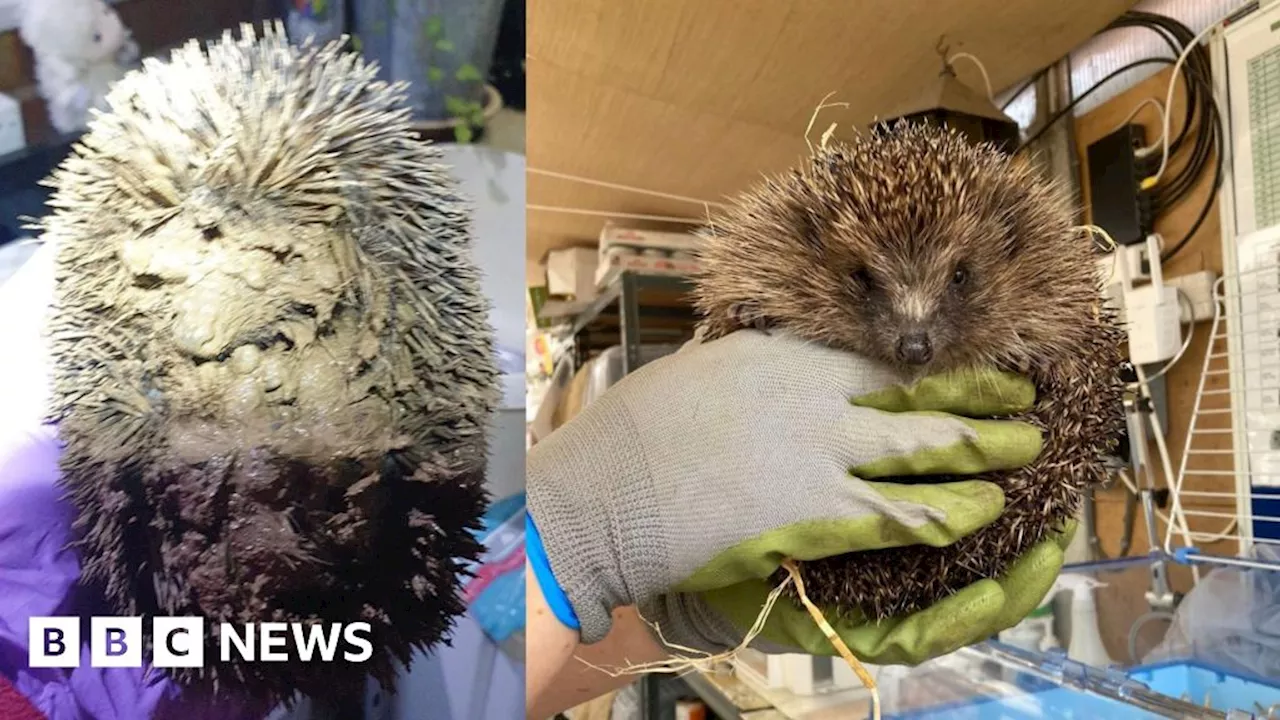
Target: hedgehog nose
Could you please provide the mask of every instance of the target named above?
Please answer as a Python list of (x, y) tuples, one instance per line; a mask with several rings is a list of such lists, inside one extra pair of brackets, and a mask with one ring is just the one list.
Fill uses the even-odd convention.
[(932, 357), (933, 350), (930, 339), (927, 333), (922, 331), (911, 331), (900, 336), (896, 348), (897, 357), (902, 362), (912, 365), (921, 365), (927, 363)]

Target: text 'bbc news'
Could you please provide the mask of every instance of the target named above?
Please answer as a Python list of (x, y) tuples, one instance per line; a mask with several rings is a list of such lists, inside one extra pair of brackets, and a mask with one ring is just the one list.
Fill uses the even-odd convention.
[[(225, 662), (236, 660), (251, 662), (366, 662), (372, 655), (369, 623), (314, 625), (298, 623), (267, 622), (241, 625), (220, 623), (218, 636), (220, 661)], [(152, 652), (151, 665), (158, 668), (197, 668), (205, 665), (205, 619), (200, 617), (154, 617), (151, 623)], [(29, 624), (28, 664), (32, 668), (78, 668), (82, 662), (81, 635), (81, 618), (73, 616), (31, 617)], [(142, 667), (144, 638), (142, 617), (92, 617), (90, 621), (89, 664), (93, 667)]]

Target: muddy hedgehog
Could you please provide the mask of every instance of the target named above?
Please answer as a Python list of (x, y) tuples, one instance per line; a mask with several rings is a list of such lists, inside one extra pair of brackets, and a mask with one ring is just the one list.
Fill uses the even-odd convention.
[[(491, 326), (469, 244), (470, 213), (435, 149), (414, 139), (400, 88), (376, 81), (376, 68), (335, 45), (293, 47), (277, 25), (259, 36), (248, 26), (203, 50), (196, 42), (122, 80), (109, 95), (109, 106), (50, 180), (53, 212), (39, 228), (58, 246), (55, 303), (48, 330), (54, 366), (52, 416), (65, 447), (61, 462), (76, 521), (84, 578), (100, 589), (118, 614), (206, 617), (206, 668), (170, 671), (193, 692), (231, 691), (273, 701), (299, 691), (319, 698), (361, 689), (369, 673), (389, 687), (399, 662), (442, 639), (463, 608), (458, 592), (462, 568), (481, 551), (473, 535), (485, 506), (486, 428), (498, 395)], [(317, 662), (222, 663), (219, 651), (220, 623), (314, 623), (371, 623), (372, 656), (363, 662)]]
[(999, 521), (947, 548), (916, 546), (859, 553), (803, 564), (807, 593), (818, 603), (880, 619), (918, 610), (979, 579), (999, 576), (1019, 555), (1074, 516), (1085, 490), (1105, 477), (1104, 459), (1123, 430), (1121, 330), (1102, 309), (1091, 239), (1073, 226), (1068, 202), (1029, 165), (941, 128), (901, 123), (822, 148), (806, 166), (767, 181), (737, 199), (706, 233), (705, 272), (698, 280), (697, 299), (707, 337), (719, 337), (744, 327), (777, 328), (892, 365), (906, 377), (992, 365), (1028, 375), (1038, 388), (1037, 405), (1023, 417), (1044, 430), (1044, 449), (1036, 462), (1023, 470), (982, 476), (1002, 486), (1008, 503)]

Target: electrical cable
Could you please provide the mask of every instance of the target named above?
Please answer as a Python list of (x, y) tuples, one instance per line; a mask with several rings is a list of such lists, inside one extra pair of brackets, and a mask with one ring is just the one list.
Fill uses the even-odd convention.
[[(1134, 368), (1137, 375), (1140, 395), (1151, 405), (1154, 411), (1142, 413), (1147, 416), (1156, 444), (1165, 478), (1165, 486), (1171, 493), (1175, 492), (1177, 484), (1173, 477), (1172, 463), (1163, 429), (1155, 412), (1150, 386), (1143, 367), (1135, 363)], [(1188, 547), (1194, 546), (1190, 529), (1184, 514), (1178, 512), (1172, 519), (1160, 513), (1158, 508), (1152, 508), (1171, 527), (1176, 527), (1179, 531)], [(1145, 469), (1149, 485), (1154, 489), (1155, 484), (1152, 478), (1154, 472), (1150, 467), (1155, 463), (1148, 463)], [(1199, 567), (1194, 564), (1191, 569), (1194, 579), (1198, 582), (1200, 578)]]
[(1223, 132), (1220, 120), (1215, 114), (1217, 121), (1214, 125), (1214, 132), (1216, 139), (1216, 158), (1214, 178), (1201, 209), (1197, 217), (1181, 240), (1168, 250), (1161, 253), (1161, 261), (1166, 262), (1173, 257), (1188, 244), (1206, 220), (1216, 200), (1217, 191), (1221, 184), (1224, 170), (1223, 163)]
[(1202, 176), (1209, 163), (1210, 156), (1220, 151), (1222, 143), (1221, 116), (1206, 81), (1196, 78), (1192, 84), (1197, 85), (1205, 84), (1206, 95), (1201, 96), (1203, 105), (1198, 112), (1198, 120), (1191, 157), (1169, 182), (1154, 187), (1155, 199), (1154, 204), (1157, 212), (1165, 211), (1188, 195)]
[(982, 76), (987, 92), (988, 99), (994, 102), (994, 94), (989, 75), (985, 66), (979, 58), (972, 54), (967, 52), (958, 52), (946, 59), (947, 64), (953, 64), (954, 60), (963, 58), (971, 61), (979, 70)]
[(1074, 99), (1051, 117), (1033, 134), (1019, 146), (1019, 151), (1027, 148), (1037, 140), (1060, 120), (1073, 110), (1082, 101), (1111, 80), (1126, 72), (1135, 68), (1153, 64), (1169, 65), (1175, 62), (1168, 58), (1148, 58), (1127, 64), (1110, 73), (1083, 93)]
[[(1169, 107), (1172, 102), (1178, 71), (1203, 39), (1225, 20), (1236, 14), (1234, 8), (1231, 13), (1208, 25), (1193, 37), (1187, 44), (1174, 65), (1173, 75), (1170, 79), (1165, 99), (1165, 106)], [(1148, 188), (1153, 187), (1158, 183), (1168, 166), (1170, 155), (1170, 146), (1166, 144), (1160, 164), (1154, 175), (1143, 181), (1143, 187)], [(1168, 113), (1161, 133), (1167, 137), (1169, 129)]]
[[(1134, 28), (1147, 29), (1159, 35), (1172, 52), (1174, 58), (1178, 57), (1196, 35), (1185, 25), (1172, 17), (1139, 11), (1129, 11), (1109, 25), (1107, 29)], [(1183, 126), (1176, 137), (1170, 144), (1170, 153), (1176, 153), (1193, 124), (1195, 110), (1200, 104), (1201, 86), (1196, 83), (1197, 76), (1205, 80), (1204, 87), (1209, 89), (1208, 97), (1212, 97), (1211, 74), (1207, 52), (1201, 49), (1192, 52), (1187, 64), (1182, 68), (1187, 96)], [(1162, 137), (1167, 138), (1166, 122), (1162, 122)], [(1176, 82), (1177, 74), (1172, 74), (1170, 82)]]
[(1195, 323), (1194, 316), (1194, 304), (1189, 295), (1180, 288), (1175, 288), (1180, 302), (1185, 300), (1191, 320), (1187, 323), (1188, 329), (1185, 339), (1177, 353), (1159, 370), (1146, 378), (1146, 382), (1152, 381), (1166, 374), (1185, 354), (1193, 340)]
[[(1233, 518), (1222, 531), (1213, 533), (1189, 532), (1190, 537), (1200, 544), (1205, 545), (1233, 538), (1239, 521)], [(1125, 470), (1117, 470), (1115, 474), (1127, 491), (1135, 496), (1140, 496), (1140, 489)], [(1157, 517), (1167, 525), (1171, 524), (1170, 517), (1158, 508), (1154, 508)], [(1191, 545), (1190, 540), (1187, 545)]]
[[(1134, 107), (1126, 117), (1116, 126), (1112, 132), (1117, 131), (1129, 124), (1138, 114), (1145, 107), (1150, 106), (1154, 107), (1162, 122), (1165, 114), (1165, 109), (1159, 100), (1155, 98), (1147, 98)], [(1163, 143), (1163, 138), (1158, 138), (1154, 142), (1137, 150), (1134, 154), (1140, 158), (1153, 153), (1160, 148)]]
[[(1178, 43), (1176, 32), (1157, 23), (1148, 21), (1140, 17), (1135, 13), (1126, 13), (1106, 29), (1134, 28), (1151, 30), (1157, 34), (1169, 47), (1175, 59), (1182, 48)], [(1178, 134), (1171, 142), (1174, 152), (1180, 147), (1193, 121), (1193, 114), (1195, 106), (1192, 102), (1188, 102), (1185, 109), (1185, 116), (1183, 124)], [(1161, 142), (1168, 140), (1165, 134), (1161, 133), (1157, 140)], [(1165, 123), (1165, 119), (1161, 117), (1161, 128)]]
[[(1161, 253), (1162, 262), (1167, 262), (1187, 246), (1206, 221), (1211, 211), (1224, 175), (1223, 161), (1224, 133), (1221, 115), (1214, 96), (1211, 65), (1206, 48), (1199, 42), (1218, 22), (1197, 33), (1173, 17), (1131, 10), (1109, 25), (1103, 31), (1124, 28), (1142, 28), (1156, 33), (1175, 55), (1174, 69), (1170, 76), (1160, 127), (1161, 131), (1154, 144), (1138, 151), (1139, 158), (1150, 156), (1149, 147), (1159, 146), (1161, 154), (1161, 165), (1156, 174), (1145, 178), (1142, 185), (1150, 194), (1152, 211), (1157, 215), (1166, 213), (1189, 195), (1199, 184), (1213, 159), (1213, 180), (1201, 209), (1184, 236)], [(1183, 81), (1186, 99), (1182, 126), (1172, 141), (1169, 136), (1172, 124), (1170, 98), (1180, 76)], [(1184, 145), (1184, 140), (1190, 140), (1191, 150), (1186, 162), (1162, 183), (1155, 182), (1169, 169), (1170, 160)]]
[(1178, 153), (1189, 130), (1195, 128), (1194, 142), (1191, 156), (1170, 180), (1151, 189), (1152, 195), (1152, 209), (1158, 214), (1165, 212), (1190, 193), (1203, 174), (1217, 145), (1210, 121), (1210, 115), (1214, 123), (1218, 121), (1216, 105), (1213, 99), (1212, 73), (1207, 51), (1195, 42), (1196, 35), (1184, 24), (1171, 17), (1132, 10), (1109, 25), (1107, 29), (1130, 28), (1143, 28), (1157, 33), (1177, 58), (1186, 58), (1180, 72), (1171, 73), (1170, 82), (1175, 87), (1180, 74), (1186, 89), (1185, 120), (1176, 138), (1169, 142), (1168, 133), (1172, 119), (1166, 115), (1159, 124), (1162, 129), (1157, 141), (1165, 141), (1162, 156), (1172, 156)]
[(1003, 113), (1011, 104), (1029, 88), (1048, 72), (1049, 68), (1047, 67), (1035, 73), (1012, 93), (1006, 101), (1000, 108)]

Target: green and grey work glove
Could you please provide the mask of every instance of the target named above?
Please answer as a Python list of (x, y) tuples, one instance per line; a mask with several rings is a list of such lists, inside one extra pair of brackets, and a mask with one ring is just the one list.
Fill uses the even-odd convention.
[[(1034, 402), (1034, 388), (1019, 378), (995, 372), (928, 378), (906, 388), (890, 368), (782, 334), (742, 331), (722, 339), (689, 346), (630, 375), (528, 453), (527, 495), (533, 533), (530, 556), (545, 593), (566, 599), (572, 618), (560, 618), (578, 627), (583, 643), (599, 642), (610, 630), (612, 609), (633, 605), (660, 628), (667, 643), (715, 652), (737, 645), (761, 608), (766, 580), (785, 559), (811, 560), (845, 553), (914, 544), (947, 545), (993, 521), (1003, 509), (1004, 497), (996, 485), (977, 481), (911, 485), (873, 482), (866, 478), (917, 475), (967, 475), (1022, 466), (1037, 457), (1042, 442), (1037, 429), (1019, 422), (979, 419), (1018, 412)], [(1026, 585), (1044, 586), (1026, 609), (1008, 607), (997, 582), (961, 620), (978, 625), (959, 638), (953, 617), (935, 640), (928, 624), (912, 623), (894, 635), (856, 640), (850, 647), (868, 660), (915, 660), (980, 639), (1011, 613), (1031, 611), (1058, 572), (1051, 550), (1038, 548), (1026, 558), (1036, 564)], [(760, 643), (762, 649), (819, 652), (815, 639), (779, 605)]]

